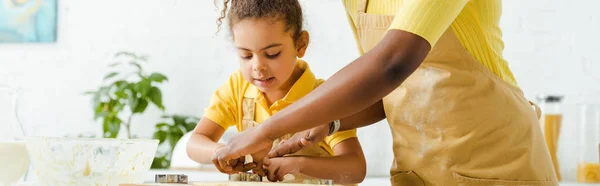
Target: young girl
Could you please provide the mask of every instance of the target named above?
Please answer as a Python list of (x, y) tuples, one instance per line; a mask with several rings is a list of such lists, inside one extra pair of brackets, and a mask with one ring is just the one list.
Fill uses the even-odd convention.
[[(200, 163), (208, 164), (213, 161), (213, 154), (223, 150), (224, 144), (216, 143), (228, 127), (235, 126), (239, 132), (255, 127), (272, 115), (285, 108), (308, 93), (321, 84), (323, 80), (315, 78), (307, 63), (299, 59), (304, 56), (309, 40), (309, 33), (302, 29), (303, 20), (301, 6), (297, 0), (233, 0), (227, 16), (239, 58), (240, 69), (231, 75), (226, 83), (216, 90), (203, 117), (197, 126), (187, 146), (187, 152), (191, 159)], [(265, 167), (267, 174), (279, 173), (280, 175), (268, 175), (270, 181), (278, 181), (301, 183), (308, 179), (328, 179), (337, 184), (355, 184), (363, 181), (366, 171), (366, 165), (363, 153), (356, 135), (356, 130), (350, 130), (330, 135), (317, 145), (286, 157), (272, 159)], [(251, 169), (263, 175), (261, 164), (250, 163), (225, 172), (217, 166), (221, 172), (230, 174)], [(219, 22), (223, 19), (229, 1), (227, 0)], [(290, 138), (290, 134), (281, 138)]]

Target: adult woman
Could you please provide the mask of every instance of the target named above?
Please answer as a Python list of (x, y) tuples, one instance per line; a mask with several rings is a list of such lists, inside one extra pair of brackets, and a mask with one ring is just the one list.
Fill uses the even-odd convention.
[(340, 130), (355, 128), (373, 123), (385, 117), (390, 125), (394, 142), (395, 159), (391, 171), (391, 185), (444, 185), (470, 184), (489, 185), (493, 184), (514, 185), (557, 185), (557, 180), (538, 125), (539, 109), (532, 109), (532, 104), (525, 99), (502, 55), (503, 45), (499, 23), (501, 12), (501, 0), (406, 0), (391, 1), (343, 0), (354, 30), (359, 47), (364, 54), (334, 75), (325, 83), (292, 105), (273, 116), (260, 125), (260, 129), (247, 131), (233, 138), (227, 145), (227, 150), (217, 154), (220, 166), (228, 168), (241, 156), (249, 154), (259, 157), (259, 151), (270, 147), (272, 140), (282, 135), (317, 127), (305, 132), (308, 138), (296, 138), (282, 148), (274, 150), (270, 157), (304, 146), (324, 136), (326, 127), (318, 127), (323, 124), (343, 117)]

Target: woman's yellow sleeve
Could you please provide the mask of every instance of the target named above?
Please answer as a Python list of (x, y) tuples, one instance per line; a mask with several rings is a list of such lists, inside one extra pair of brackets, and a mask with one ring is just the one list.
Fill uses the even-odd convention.
[(452, 23), (469, 1), (470, 0), (405, 0), (404, 3), (398, 11), (389, 29), (397, 29), (409, 32), (420, 36), (427, 40), (430, 44), (433, 47), (437, 41)]

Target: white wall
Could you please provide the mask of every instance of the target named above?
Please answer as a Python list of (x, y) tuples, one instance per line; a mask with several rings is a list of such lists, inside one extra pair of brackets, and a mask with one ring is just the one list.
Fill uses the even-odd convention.
[[(600, 2), (592, 0), (579, 0), (575, 1), (563, 0), (542, 0), (522, 1), (504, 0), (502, 27), (505, 41), (505, 50), (504, 54), (515, 74), (520, 85), (529, 99), (535, 100), (535, 95), (540, 93), (565, 95), (564, 105), (563, 107), (565, 115), (561, 132), (558, 155), (560, 163), (559, 167), (565, 179), (574, 180), (576, 173), (576, 163), (579, 158), (577, 144), (579, 126), (576, 110), (576, 104), (583, 103), (600, 103), (600, 67), (597, 44), (600, 38), (600, 13), (594, 7), (600, 6)], [(588, 131), (592, 133), (600, 134), (598, 131)], [(597, 148), (597, 144), (591, 147)]]
[[(29, 128), (36, 129), (31, 134), (42, 135), (56, 135), (75, 134), (85, 131), (97, 131), (101, 125), (93, 122), (89, 98), (81, 93), (97, 87), (105, 73), (114, 53), (125, 50), (151, 55), (148, 70), (163, 72), (171, 79), (163, 88), (165, 105), (170, 113), (187, 114), (200, 116), (212, 93), (238, 65), (226, 32), (214, 36), (217, 13), (212, 1), (184, 0), (109, 0), (100, 1), (81, 0), (59, 0), (58, 42), (54, 44), (0, 44), (0, 83), (18, 85), (24, 90), (21, 113), (23, 122)], [(559, 93), (567, 96), (567, 117), (564, 124), (560, 156), (566, 162), (576, 160), (575, 141), (563, 139), (576, 136), (572, 102), (599, 101), (600, 85), (600, 66), (597, 62), (599, 56), (593, 55), (598, 48), (595, 44), (600, 41), (599, 12), (593, 8), (600, 5), (599, 1), (589, 0), (570, 1), (564, 0), (538, 0), (526, 1), (506, 0), (504, 4), (504, 16), (501, 24), (505, 35), (506, 49), (504, 53), (528, 98), (533, 99), (540, 93)], [(312, 38), (306, 59), (319, 77), (326, 78), (358, 56), (353, 38), (339, 0), (303, 0), (308, 29)], [(370, 174), (387, 174), (391, 161), (391, 141), (386, 123), (360, 130), (360, 139), (367, 155)], [(153, 108), (144, 115), (135, 119), (134, 133), (149, 137), (161, 112)], [(574, 170), (574, 165), (565, 164), (560, 168), (565, 171)]]

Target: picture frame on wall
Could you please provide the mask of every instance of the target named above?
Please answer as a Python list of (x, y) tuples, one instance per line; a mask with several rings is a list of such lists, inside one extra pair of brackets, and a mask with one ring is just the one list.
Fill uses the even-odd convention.
[(56, 42), (57, 36), (57, 0), (0, 0), (0, 44), (5, 43), (52, 43)]

